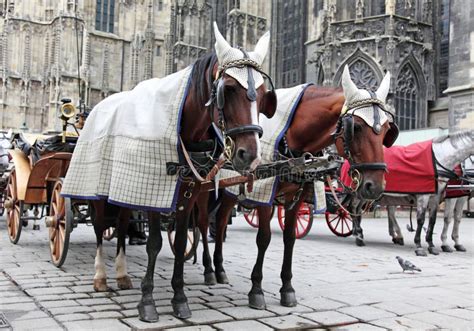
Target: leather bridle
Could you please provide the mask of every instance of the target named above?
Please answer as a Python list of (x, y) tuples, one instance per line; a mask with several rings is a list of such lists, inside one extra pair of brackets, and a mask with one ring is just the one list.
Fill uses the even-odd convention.
[[(257, 100), (257, 92), (255, 86), (255, 81), (251, 70), (254, 69), (263, 75), (269, 80), (271, 87), (271, 91), (274, 91), (274, 85), (269, 75), (265, 73), (260, 65), (255, 61), (249, 58), (247, 52), (242, 49), (240, 49), (244, 55), (244, 58), (232, 61), (230, 61), (219, 67), (215, 78), (212, 84), (211, 96), (206, 105), (210, 110), (212, 124), (215, 126), (213, 106), (216, 106), (218, 114), (217, 127), (222, 135), (222, 139), (224, 146), (224, 154), (226, 158), (230, 160), (234, 152), (234, 142), (232, 138), (240, 134), (256, 132), (260, 138), (263, 134), (263, 130), (261, 126), (253, 124), (242, 125), (234, 128), (226, 129), (226, 121), (224, 113), (224, 107), (225, 103), (224, 94), (224, 82), (223, 75), (225, 71), (231, 68), (240, 68), (247, 67), (248, 74), (247, 79), (248, 87), (246, 96), (252, 102)], [(212, 76), (212, 71), (210, 71), (210, 75)]]
[(369, 91), (371, 98), (362, 100), (349, 104), (343, 114), (339, 118), (334, 135), (334, 142), (342, 138), (343, 144), (344, 157), (348, 160), (350, 165), (349, 174), (355, 186), (354, 191), (357, 190), (362, 182), (362, 176), (361, 172), (368, 170), (380, 170), (387, 171), (387, 164), (383, 162), (356, 163), (350, 151), (350, 144), (352, 143), (354, 135), (354, 118), (353, 118), (355, 110), (366, 107), (371, 106), (373, 107), (374, 119), (374, 123), (372, 127), (373, 131), (378, 135), (382, 132), (381, 127), (379, 109), (390, 114), (394, 118), (392, 113), (386, 110), (383, 102), (377, 98), (375, 92)]

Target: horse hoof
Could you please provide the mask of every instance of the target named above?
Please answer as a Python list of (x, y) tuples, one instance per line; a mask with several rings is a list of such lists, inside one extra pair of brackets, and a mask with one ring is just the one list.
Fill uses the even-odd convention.
[(173, 311), (173, 315), (178, 318), (181, 319), (186, 319), (191, 317), (192, 315), (191, 311), (187, 302), (177, 303), (173, 303), (172, 301)]
[(417, 248), (415, 251), (416, 255), (419, 256), (427, 256), (427, 255), (426, 251), (422, 248)]
[(255, 309), (263, 310), (266, 309), (266, 305), (265, 300), (263, 293), (250, 293), (248, 294), (249, 302), (249, 307)]
[(229, 281), (225, 272), (226, 271), (220, 271), (222, 272), (217, 272), (215, 273), (216, 277), (217, 283), (222, 284), (229, 284)]
[(357, 238), (356, 239), (356, 245), (360, 247), (366, 246), (365, 245), (365, 243), (363, 239)]
[(392, 242), (395, 244), (403, 246), (404, 244), (404, 239), (402, 238), (392, 238)]
[(154, 305), (154, 303), (152, 304), (145, 304), (139, 303), (137, 307), (139, 314), (139, 319), (142, 321), (150, 323), (156, 322), (160, 319), (159, 318), (157, 311)]
[(94, 279), (93, 282), (93, 287), (96, 292), (104, 292), (108, 291), (107, 282), (107, 280), (105, 279)]
[(125, 290), (134, 288), (133, 287), (133, 285), (129, 276), (122, 276), (124, 277), (117, 278), (117, 285), (120, 290)]
[(428, 249), (429, 253), (435, 255), (439, 255), (439, 250), (437, 248), (433, 247), (428, 247)]
[(294, 291), (290, 291), (292, 292), (281, 292), (281, 298), (280, 303), (282, 306), (289, 307), (295, 307), (297, 304), (296, 296)]
[(465, 252), (467, 251), (465, 247), (461, 244), (458, 244), (454, 246), (456, 250), (461, 252)]
[(441, 247), (442, 251), (448, 253), (452, 253), (453, 251), (453, 249), (448, 245), (442, 245)]
[(214, 272), (209, 272), (211, 273), (205, 273), (204, 275), (205, 281), (205, 285), (216, 285), (217, 283), (216, 274), (215, 276)]

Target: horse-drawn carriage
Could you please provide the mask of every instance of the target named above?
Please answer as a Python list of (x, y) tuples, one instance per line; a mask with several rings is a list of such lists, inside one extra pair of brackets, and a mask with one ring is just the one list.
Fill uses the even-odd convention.
[(87, 202), (63, 198), (60, 194), (64, 177), (67, 171), (77, 138), (77, 132), (67, 132), (67, 127), (74, 124), (68, 122), (75, 116), (75, 107), (71, 104), (69, 99), (62, 99), (61, 118), (63, 122), (63, 131), (61, 135), (46, 136), (42, 135), (35, 136), (31, 135), (16, 134), (13, 138), (14, 149), (8, 150), (13, 165), (9, 174), (4, 194), (8, 235), (11, 242), (15, 244), (19, 241), (22, 229), (31, 220), (36, 221), (45, 218), (45, 223), (49, 230), (49, 244), (52, 262), (57, 266), (62, 265), (66, 257), (69, 244), (70, 233), (77, 224), (85, 222), (90, 219), (90, 212)]

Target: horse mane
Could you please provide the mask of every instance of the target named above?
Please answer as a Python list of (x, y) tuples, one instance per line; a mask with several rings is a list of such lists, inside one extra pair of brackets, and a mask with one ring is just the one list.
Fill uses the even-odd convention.
[(305, 94), (308, 93), (317, 98), (325, 97), (333, 95), (336, 92), (343, 92), (343, 89), (340, 87), (325, 86), (321, 86), (313, 85), (314, 88), (310, 89), (309, 88)]
[(472, 139), (472, 136), (473, 132), (471, 131), (462, 131), (458, 132), (441, 136), (433, 139), (433, 143), (442, 143), (448, 139), (458, 140), (459, 139), (469, 138)]
[[(204, 106), (210, 97), (209, 92), (212, 88), (212, 69), (217, 62), (217, 56), (214, 51), (201, 57), (195, 61), (191, 75), (191, 82), (192, 90), (195, 91), (195, 96), (197, 104), (198, 105)], [(207, 75), (206, 71), (210, 68), (210, 72)], [(208, 77), (211, 78), (208, 81)]]

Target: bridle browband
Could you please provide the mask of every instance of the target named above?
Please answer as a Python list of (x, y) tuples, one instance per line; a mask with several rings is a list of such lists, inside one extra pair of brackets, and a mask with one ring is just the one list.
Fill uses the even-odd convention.
[[(253, 124), (242, 125), (234, 128), (226, 129), (226, 123), (224, 113), (224, 106), (225, 102), (223, 92), (224, 84), (223, 75), (229, 68), (240, 68), (247, 67), (247, 81), (248, 87), (246, 97), (253, 102), (257, 100), (257, 94), (255, 86), (255, 81), (252, 73), (252, 69), (256, 70), (268, 79), (270, 83), (272, 92), (274, 89), (274, 85), (269, 75), (265, 73), (260, 65), (255, 61), (249, 58), (248, 53), (244, 50), (240, 48), (239, 49), (243, 54), (245, 58), (230, 61), (218, 67), (217, 73), (212, 85), (211, 96), (206, 105), (210, 110), (211, 120), (215, 127), (214, 116), (212, 105), (217, 107), (219, 119), (218, 117), (217, 126), (222, 135), (224, 146), (224, 153), (227, 158), (230, 159), (233, 153), (233, 149), (234, 143), (232, 138), (240, 134), (249, 133), (257, 133), (261, 138), (263, 134), (263, 130), (261, 126)], [(210, 77), (212, 77), (212, 68), (210, 71)]]

